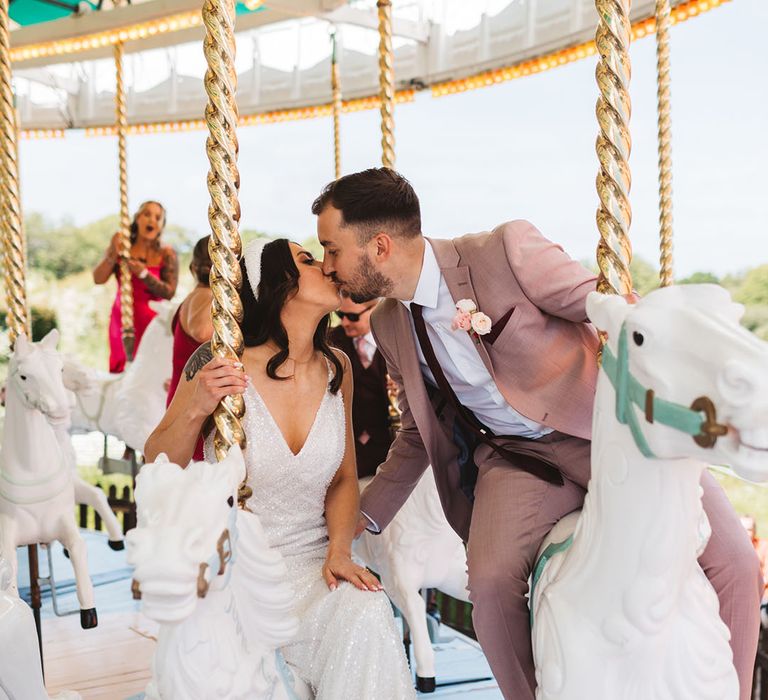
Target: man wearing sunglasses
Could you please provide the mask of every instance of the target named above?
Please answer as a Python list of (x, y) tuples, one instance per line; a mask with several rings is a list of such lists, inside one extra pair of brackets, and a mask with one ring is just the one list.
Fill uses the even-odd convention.
[(377, 349), (370, 325), (371, 313), (379, 301), (375, 300), (360, 304), (355, 303), (347, 296), (343, 296), (338, 314), (342, 324), (331, 330), (330, 339), (331, 344), (344, 351), (351, 360), (355, 390), (353, 401), (353, 425), (358, 473), (359, 478), (373, 476), (381, 463), (385, 461), (391, 442), (389, 419), (389, 402), (387, 392), (387, 373), (386, 362)]

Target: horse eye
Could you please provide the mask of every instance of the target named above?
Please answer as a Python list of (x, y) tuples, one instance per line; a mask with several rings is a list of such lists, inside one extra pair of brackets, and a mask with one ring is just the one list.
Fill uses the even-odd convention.
[(639, 346), (643, 345), (644, 340), (644, 336), (640, 333), (636, 331), (634, 332), (633, 333), (633, 340), (637, 346)]
[(27, 376), (23, 375), (20, 375), (20, 379), (24, 381), (28, 380), (27, 379)]
[(234, 506), (234, 500), (233, 496), (230, 496), (227, 500), (227, 502), (230, 508)]

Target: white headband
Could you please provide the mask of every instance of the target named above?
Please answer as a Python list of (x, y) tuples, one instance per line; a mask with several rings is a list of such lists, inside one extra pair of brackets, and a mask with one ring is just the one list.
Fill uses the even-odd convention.
[(261, 277), (261, 264), (263, 251), (265, 246), (272, 241), (268, 239), (259, 238), (248, 243), (243, 254), (247, 274), (254, 298), (258, 300), (258, 288)]

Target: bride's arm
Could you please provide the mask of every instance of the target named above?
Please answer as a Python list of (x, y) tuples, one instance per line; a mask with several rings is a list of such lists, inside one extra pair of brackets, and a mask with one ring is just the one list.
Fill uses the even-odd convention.
[(335, 590), (339, 579), (347, 580), (358, 588), (365, 590), (382, 590), (379, 581), (366, 569), (355, 564), (351, 558), (351, 547), (356, 525), (359, 517), (359, 491), (352, 424), (352, 410), (353, 382), (350, 362), (344, 353), (338, 352), (343, 368), (344, 374), (341, 389), (345, 411), (345, 451), (343, 461), (326, 492), (325, 509), (329, 540), (328, 554), (322, 571), (330, 590)]
[(206, 420), (213, 412), (223, 396), (244, 392), (246, 381), (241, 364), (219, 358), (212, 358), (210, 346), (207, 342), (191, 356), (184, 369), (183, 375), (172, 401), (162, 420), (149, 437), (144, 448), (146, 462), (154, 461), (160, 452), (166, 453), (170, 461), (185, 468), (193, 456), (195, 447)]

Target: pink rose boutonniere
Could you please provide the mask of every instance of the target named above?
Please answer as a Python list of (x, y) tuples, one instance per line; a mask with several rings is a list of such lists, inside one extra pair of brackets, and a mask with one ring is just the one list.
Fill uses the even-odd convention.
[(491, 319), (485, 314), (479, 311), (474, 301), (467, 299), (461, 299), (456, 304), (456, 313), (451, 323), (452, 330), (461, 330), (469, 332), (474, 339), (479, 343), (479, 336), (487, 334), (491, 331), (492, 325)]

